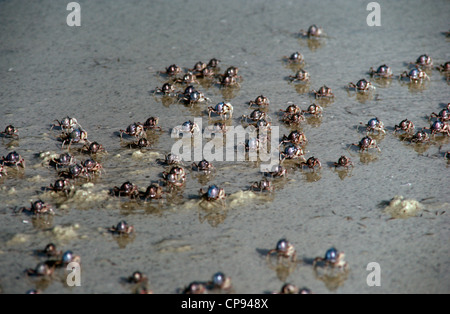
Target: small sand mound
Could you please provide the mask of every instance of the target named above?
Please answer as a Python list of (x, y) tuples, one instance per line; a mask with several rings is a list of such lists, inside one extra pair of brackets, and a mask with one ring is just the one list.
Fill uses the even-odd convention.
[(417, 201), (412, 199), (407, 199), (405, 200), (403, 196), (399, 196), (397, 195), (391, 200), (389, 204), (384, 211), (392, 216), (392, 218), (407, 218), (415, 216), (423, 209), (423, 205)]

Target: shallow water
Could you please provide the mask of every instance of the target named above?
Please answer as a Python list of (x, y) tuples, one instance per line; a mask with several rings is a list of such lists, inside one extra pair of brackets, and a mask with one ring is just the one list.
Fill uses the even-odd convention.
[[(46, 293), (127, 293), (133, 290), (120, 280), (138, 269), (149, 276), (149, 287), (156, 293), (174, 293), (196, 280), (207, 281), (217, 270), (231, 276), (235, 293), (261, 293), (279, 290), (284, 282), (307, 287), (316, 293), (450, 293), (448, 164), (441, 153), (450, 149), (449, 138), (438, 135), (429, 145), (413, 145), (392, 134), (394, 126), (407, 117), (419, 128), (429, 125), (427, 115), (442, 109), (448, 103), (449, 85), (437, 70), (428, 71), (432, 80), (419, 87), (393, 79), (386, 85), (372, 79), (377, 89), (366, 99), (346, 90), (347, 83), (369, 78), (367, 71), (384, 63), (391, 66), (395, 75), (402, 73), (420, 54), (429, 53), (437, 66), (449, 60), (449, 41), (442, 32), (448, 31), (449, 1), (433, 1), (432, 6), (420, 1), (380, 1), (382, 27), (367, 27), (366, 2), (323, 1), (319, 4), (308, 1), (278, 1), (275, 7), (271, 1), (174, 1), (144, 3), (137, 1), (80, 1), (82, 27), (67, 27), (65, 4), (52, 1), (0, 1), (0, 128), (13, 123), (19, 130), (20, 140), (0, 139), (0, 157), (15, 149), (27, 162), (26, 170), (8, 170), (8, 176), (0, 180), (0, 212), (2, 224), (0, 235), (0, 287), (4, 293), (22, 293), (35, 287)], [(335, 92), (334, 102), (323, 104), (324, 112), (321, 120), (310, 119), (300, 126), (309, 140), (306, 157), (315, 156), (321, 160), (323, 168), (315, 173), (297, 168), (295, 162), (285, 162), (290, 167), (288, 178), (274, 180), (274, 193), (254, 194), (246, 191), (252, 183), (262, 178), (258, 164), (247, 162), (213, 162), (216, 169), (209, 179), (189, 170), (186, 187), (162, 202), (143, 203), (110, 197), (107, 192), (129, 179), (142, 189), (158, 179), (166, 168), (155, 161), (169, 152), (175, 140), (170, 137), (170, 129), (188, 120), (202, 116), (204, 126), (208, 124), (207, 104), (190, 108), (180, 104), (163, 102), (161, 97), (150, 92), (167, 80), (157, 73), (173, 63), (185, 68), (212, 58), (220, 59), (221, 72), (229, 66), (238, 66), (243, 79), (239, 89), (230, 90), (204, 84), (197, 87), (215, 104), (225, 99), (235, 106), (231, 125), (240, 125), (240, 116), (250, 113), (247, 102), (262, 94), (270, 99), (268, 113), (274, 125), (280, 125), (280, 136), (291, 131), (279, 119), (279, 111), (292, 101), (304, 108), (315, 100), (308, 91), (327, 85)], [(62, 152), (58, 129), (50, 130), (53, 120), (73, 116), (89, 132), (89, 139), (102, 143), (109, 153), (99, 158), (106, 172), (91, 184), (77, 183), (76, 194), (68, 199), (42, 190), (58, 179), (55, 170), (44, 166), (43, 152), (58, 154)], [(82, 258), (82, 287), (67, 288), (63, 270), (57, 272), (52, 282), (27, 277), (23, 271), (42, 261), (33, 252), (54, 241), (62, 251), (70, 249)], [(310, 259), (324, 254), (331, 245), (345, 252), (350, 272), (337, 288), (315, 278)], [(158, 116), (162, 132), (148, 135), (155, 143), (138, 155), (120, 142), (119, 131), (135, 121), (143, 122), (150, 116)], [(270, 269), (264, 256), (284, 236), (295, 246), (300, 262), (289, 275)], [(381, 152), (359, 153), (348, 145), (359, 142), (365, 133), (359, 125), (376, 116), (386, 125), (387, 135), (377, 137)], [(383, 209), (396, 194), (420, 201), (425, 208), (413, 218), (392, 219)], [(303, 53), (311, 80), (309, 86), (288, 83), (286, 77), (296, 72), (281, 59), (296, 51)], [(57, 214), (46, 221), (14, 213), (14, 209), (27, 205), (38, 198), (52, 204)], [(200, 204), (197, 191), (214, 183), (224, 188), (229, 197), (225, 208)], [(129, 238), (116, 238), (105, 230), (124, 219), (136, 228), (136, 234)], [(298, 37), (299, 30), (308, 28), (312, 23), (322, 26), (328, 37), (317, 42)], [(381, 287), (369, 287), (366, 282), (369, 262), (379, 262), (382, 272)], [(348, 155), (356, 166), (349, 172), (335, 171), (330, 166), (343, 154)], [(70, 226), (62, 235), (51, 230), (56, 226)], [(80, 160), (88, 158), (76, 152), (76, 143), (70, 151)]]

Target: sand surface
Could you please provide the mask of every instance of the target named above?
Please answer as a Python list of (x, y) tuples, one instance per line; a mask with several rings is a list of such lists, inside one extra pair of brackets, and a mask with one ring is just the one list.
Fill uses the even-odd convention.
[[(148, 275), (150, 288), (156, 293), (176, 293), (193, 281), (207, 281), (219, 270), (230, 276), (236, 293), (264, 293), (278, 290), (286, 282), (311, 289), (315, 293), (450, 293), (450, 221), (449, 166), (442, 152), (450, 150), (449, 138), (439, 135), (428, 144), (414, 145), (393, 134), (394, 126), (407, 117), (419, 128), (429, 127), (428, 116), (443, 109), (449, 101), (449, 86), (443, 75), (434, 69), (428, 71), (431, 80), (419, 86), (394, 79), (387, 82), (373, 81), (376, 88), (367, 98), (346, 90), (348, 83), (364, 78), (372, 80), (367, 73), (370, 67), (388, 64), (396, 76), (409, 69), (408, 64), (427, 52), (437, 66), (450, 60), (449, 39), (442, 33), (449, 30), (449, 1), (381, 1), (381, 27), (368, 27), (366, 1), (276, 1), (261, 0), (243, 1), (194, 0), (150, 1), (81, 1), (81, 27), (68, 27), (66, 2), (46, 1), (2, 0), (0, 4), (0, 129), (12, 124), (19, 129), (19, 140), (0, 138), (0, 157), (15, 149), (26, 161), (26, 170), (8, 169), (8, 176), (0, 180), (0, 290), (5, 293), (24, 293), (30, 289), (39, 289), (44, 293), (131, 293), (133, 287), (121, 281), (137, 269)], [(108, 191), (128, 180), (144, 189), (167, 169), (155, 160), (170, 152), (175, 140), (169, 136), (172, 128), (194, 118), (202, 118), (203, 126), (208, 124), (207, 106), (228, 100), (235, 108), (229, 125), (238, 126), (242, 115), (250, 113), (247, 102), (262, 94), (270, 99), (268, 111), (273, 126), (279, 126), (281, 135), (292, 130), (280, 121), (279, 111), (292, 102), (304, 108), (315, 101), (309, 91), (328, 85), (336, 95), (334, 101), (323, 105), (324, 110), (322, 119), (307, 119), (300, 127), (309, 139), (306, 157), (315, 156), (323, 163), (320, 171), (299, 170), (296, 161), (287, 161), (288, 178), (274, 180), (274, 193), (253, 194), (247, 191), (252, 183), (262, 179), (258, 162), (213, 162), (216, 169), (208, 178), (188, 169), (186, 186), (163, 201), (144, 203), (111, 197)], [(56, 170), (45, 166), (46, 158), (62, 152), (58, 128), (49, 130), (53, 122), (66, 116), (75, 117), (88, 133), (89, 139), (103, 144), (109, 153), (98, 158), (106, 172), (91, 183), (77, 182), (75, 195), (67, 198), (43, 190), (58, 178)], [(243, 79), (239, 88), (230, 90), (204, 84), (196, 86), (212, 101), (191, 108), (150, 93), (167, 79), (157, 73), (172, 64), (191, 69), (197, 61), (207, 62), (212, 58), (220, 59), (221, 72), (230, 66), (238, 66)], [(51, 280), (29, 277), (23, 271), (46, 259), (33, 254), (52, 241), (62, 250), (72, 250), (82, 260), (81, 287), (67, 287), (64, 269), (58, 269)], [(314, 272), (310, 261), (333, 246), (345, 252), (350, 272), (331, 281), (322, 281)], [(119, 131), (135, 121), (144, 122), (149, 116), (157, 116), (163, 132), (149, 133), (153, 146), (139, 153), (125, 145), (133, 140), (126, 136), (120, 142)], [(289, 270), (271, 267), (264, 256), (282, 238), (287, 238), (296, 248), (299, 262)], [(361, 153), (349, 144), (357, 143), (365, 134), (362, 124), (376, 116), (385, 124), (386, 136), (376, 136), (381, 152)], [(396, 194), (420, 202), (423, 207), (404, 218), (393, 219), (385, 208)], [(199, 205), (198, 190), (211, 184), (221, 185), (230, 196), (225, 207)], [(286, 78), (296, 72), (282, 58), (301, 51), (306, 62), (303, 68), (311, 74), (310, 85), (290, 84)], [(57, 214), (39, 220), (13, 211), (39, 198), (51, 204)], [(124, 219), (137, 230), (133, 237), (119, 239), (105, 230)], [(299, 30), (308, 28), (312, 23), (322, 27), (328, 36), (317, 42), (298, 37)], [(375, 261), (381, 266), (381, 287), (368, 287), (366, 265)], [(334, 171), (332, 164), (342, 155), (350, 156), (355, 166), (350, 172)], [(75, 144), (70, 151), (80, 162), (88, 157), (77, 152), (82, 145)]]

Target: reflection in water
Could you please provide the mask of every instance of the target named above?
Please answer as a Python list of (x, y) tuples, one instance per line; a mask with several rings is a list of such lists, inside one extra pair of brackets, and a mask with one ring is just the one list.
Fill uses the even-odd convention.
[(216, 227), (220, 224), (224, 222), (227, 216), (228, 211), (226, 207), (214, 202), (210, 202), (203, 200), (199, 204), (200, 209), (199, 212), (199, 219), (200, 223), (207, 221), (212, 227)]
[(266, 258), (267, 263), (268, 267), (276, 272), (277, 278), (281, 281), (285, 283), (290, 274), (292, 274), (295, 270), (298, 262), (289, 258), (282, 257), (275, 255), (268, 255)]
[(238, 86), (232, 86), (228, 87), (220, 87), (220, 91), (225, 102), (226, 101), (230, 101), (237, 96), (240, 90), (240, 87)]
[(120, 249), (124, 249), (126, 246), (134, 241), (136, 237), (135, 233), (131, 233), (133, 234), (128, 234), (112, 235), (117, 243)]
[(309, 92), (310, 90), (310, 83), (308, 82), (304, 83), (303, 82), (299, 83), (291, 83), (289, 84), (294, 84), (296, 92), (299, 94), (305, 94)]
[(335, 291), (338, 287), (342, 286), (348, 277), (349, 271), (348, 269), (341, 269), (334, 267), (319, 267), (314, 269), (314, 274), (316, 279), (323, 281), (326, 287), (331, 291)]
[(318, 38), (300, 38), (299, 41), (300, 46), (304, 47), (306, 46), (313, 52), (325, 46), (325, 40)]
[(352, 173), (353, 167), (352, 167), (348, 169), (334, 169), (334, 170), (338, 175), (341, 180), (343, 180), (348, 177), (351, 177), (352, 175)]
[(361, 152), (360, 155), (360, 162), (364, 164), (369, 164), (369, 163), (377, 161), (379, 159), (377, 155), (373, 153), (365, 152)]
[(358, 91), (354, 92), (347, 90), (347, 93), (349, 97), (356, 97), (356, 99), (359, 103), (363, 104), (370, 100), (374, 99), (375, 94), (373, 92), (369, 91)]
[(306, 181), (312, 183), (312, 182), (316, 182), (320, 180), (321, 179), (321, 175), (320, 172), (315, 172), (317, 171), (306, 169), (308, 170), (302, 171), (303, 176), (304, 176)]

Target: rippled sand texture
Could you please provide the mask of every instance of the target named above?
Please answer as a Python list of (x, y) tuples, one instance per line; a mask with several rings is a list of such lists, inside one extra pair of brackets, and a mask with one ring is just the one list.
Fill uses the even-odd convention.
[[(429, 70), (430, 81), (420, 85), (397, 80), (373, 80), (368, 74), (369, 68), (388, 63), (396, 76), (410, 68), (408, 64), (427, 52), (438, 66), (450, 60), (448, 16), (449, 1), (381, 1), (381, 27), (370, 27), (365, 23), (368, 13), (365, 1), (276, 1), (183, 1), (81, 1), (81, 27), (66, 26), (66, 4), (55, 1), (0, 1), (0, 129), (12, 124), (19, 129), (19, 140), (0, 137), (0, 157), (15, 149), (26, 161), (26, 170), (8, 169), (8, 176), (0, 179), (0, 290), (6, 293), (23, 293), (30, 289), (39, 289), (44, 293), (131, 293), (133, 289), (122, 281), (138, 269), (147, 275), (153, 293), (176, 293), (193, 281), (207, 281), (219, 270), (230, 276), (236, 293), (261, 293), (278, 291), (286, 281), (319, 293), (450, 293), (449, 226), (449, 166), (443, 154), (450, 149), (449, 137), (438, 135), (428, 144), (412, 144), (399, 135), (393, 135), (394, 126), (408, 117), (418, 128), (429, 127), (428, 115), (443, 109), (449, 101), (449, 86), (444, 76), (435, 69)], [(272, 181), (273, 193), (248, 192), (252, 183), (263, 179), (257, 162), (213, 162), (216, 169), (208, 178), (188, 168), (185, 187), (159, 201), (142, 202), (109, 196), (110, 190), (128, 180), (143, 190), (152, 182), (157, 182), (167, 168), (156, 161), (169, 153), (175, 140), (170, 137), (171, 128), (200, 116), (205, 127), (208, 123), (207, 106), (228, 100), (234, 107), (233, 117), (227, 125), (240, 126), (240, 117), (251, 112), (246, 103), (261, 94), (271, 99), (267, 113), (283, 135), (294, 129), (280, 122), (281, 113), (291, 101), (303, 108), (314, 102), (323, 106), (322, 118), (309, 118), (299, 126), (309, 139), (306, 157), (316, 156), (322, 162), (322, 170), (299, 169), (297, 161), (285, 161), (289, 176)], [(106, 172), (90, 182), (79, 181), (68, 197), (44, 190), (58, 178), (56, 170), (46, 166), (49, 157), (62, 153), (58, 128), (50, 129), (53, 122), (67, 116), (75, 117), (88, 133), (89, 139), (101, 143), (109, 152), (97, 158)], [(174, 63), (186, 70), (199, 61), (207, 62), (212, 58), (220, 59), (221, 73), (229, 66), (238, 66), (243, 79), (238, 89), (221, 88), (215, 84), (195, 85), (212, 101), (192, 108), (151, 93), (167, 80), (159, 72)], [(82, 258), (82, 286), (70, 288), (66, 286), (64, 269), (58, 269), (51, 280), (28, 277), (23, 271), (45, 260), (33, 254), (52, 241), (62, 250), (71, 250)], [(134, 122), (144, 122), (149, 116), (158, 116), (162, 131), (147, 132), (153, 146), (139, 153), (127, 147), (130, 137), (120, 140), (119, 131)], [(313, 271), (312, 260), (333, 246), (344, 252), (350, 270), (344, 274), (318, 274)], [(264, 256), (285, 236), (297, 249), (298, 263), (285, 267), (269, 264)], [(381, 150), (359, 153), (355, 146), (365, 134), (362, 124), (377, 116), (385, 125), (386, 135), (374, 135)], [(420, 202), (420, 210), (402, 220), (384, 210), (396, 195)], [(299, 70), (282, 59), (297, 51), (303, 54), (311, 78), (309, 84), (289, 83), (288, 77)], [(229, 196), (224, 207), (201, 202), (198, 192), (212, 184), (220, 185)], [(14, 211), (40, 198), (55, 209), (55, 215), (38, 219)], [(299, 31), (313, 24), (323, 27), (328, 37), (316, 41), (298, 37)], [(368, 287), (366, 265), (375, 261), (381, 266), (381, 287)], [(124, 219), (137, 230), (132, 237), (117, 237), (106, 230)], [(376, 89), (366, 97), (345, 88), (363, 78), (373, 81)], [(316, 101), (309, 91), (328, 85), (336, 95), (332, 102)], [(342, 154), (350, 157), (354, 165), (348, 172), (332, 166)], [(80, 162), (88, 157), (76, 151), (82, 146), (74, 143), (70, 151)]]

